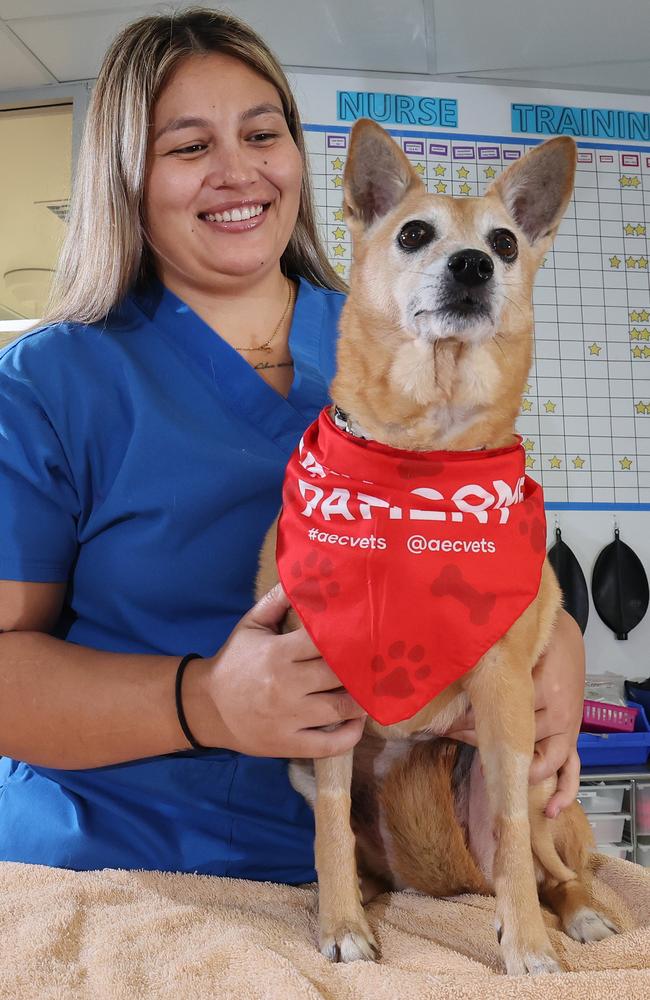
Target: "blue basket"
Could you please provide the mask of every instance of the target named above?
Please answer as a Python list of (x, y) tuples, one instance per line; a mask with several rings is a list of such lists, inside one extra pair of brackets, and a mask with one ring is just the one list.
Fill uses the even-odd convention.
[(635, 720), (635, 731), (630, 733), (590, 734), (583, 733), (579, 734), (577, 747), (582, 766), (603, 766), (645, 764), (650, 753), (650, 725), (643, 706), (633, 701), (628, 701), (628, 705), (639, 710)]

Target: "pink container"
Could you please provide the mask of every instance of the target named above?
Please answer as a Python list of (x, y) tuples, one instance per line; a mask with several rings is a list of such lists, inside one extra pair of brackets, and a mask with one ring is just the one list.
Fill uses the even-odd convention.
[(587, 732), (633, 732), (635, 725), (635, 720), (639, 709), (588, 700), (584, 700), (583, 719), (580, 731)]

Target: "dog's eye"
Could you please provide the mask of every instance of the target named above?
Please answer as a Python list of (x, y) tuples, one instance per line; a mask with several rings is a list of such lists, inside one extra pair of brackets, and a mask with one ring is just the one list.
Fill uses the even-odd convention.
[(507, 263), (512, 263), (518, 257), (518, 246), (516, 238), (511, 232), (505, 229), (496, 229), (489, 235), (489, 242), (499, 257)]
[(405, 224), (401, 229), (398, 236), (398, 242), (401, 247), (408, 251), (414, 251), (419, 249), (431, 242), (434, 238), (434, 228), (427, 222), (419, 220), (413, 220)]

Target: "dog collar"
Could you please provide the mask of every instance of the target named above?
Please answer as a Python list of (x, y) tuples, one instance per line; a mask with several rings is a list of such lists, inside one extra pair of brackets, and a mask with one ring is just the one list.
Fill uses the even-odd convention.
[(333, 419), (336, 427), (355, 437), (366, 440), (370, 440), (370, 436), (364, 433), (358, 424), (354, 421), (335, 404), (333, 414)]

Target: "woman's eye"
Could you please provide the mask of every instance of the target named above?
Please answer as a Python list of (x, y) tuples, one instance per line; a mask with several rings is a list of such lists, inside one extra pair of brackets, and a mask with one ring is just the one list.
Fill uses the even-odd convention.
[(401, 248), (408, 251), (414, 251), (423, 247), (432, 241), (436, 235), (433, 227), (430, 223), (420, 220), (412, 220), (405, 224), (401, 229), (398, 236), (398, 242)]
[(188, 146), (173, 150), (174, 153), (179, 154), (192, 154), (203, 150), (207, 148), (207, 144), (201, 143), (196, 143)]
[(512, 263), (518, 257), (518, 246), (516, 238), (513, 233), (505, 229), (496, 229), (490, 233), (488, 241), (498, 256), (507, 263)]
[(277, 137), (277, 133), (267, 132), (263, 132), (261, 133), (257, 133), (251, 136), (250, 139), (255, 142), (261, 142), (270, 140)]

